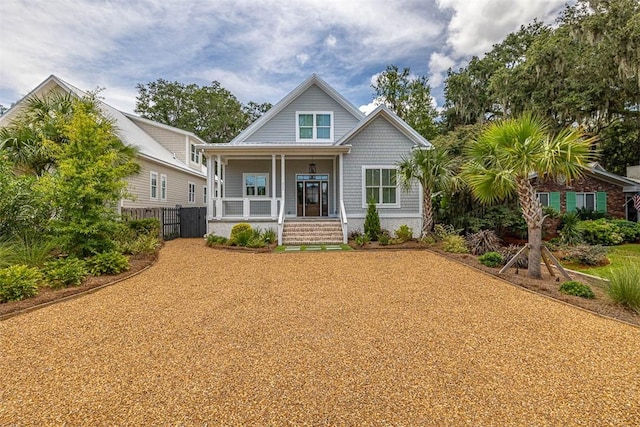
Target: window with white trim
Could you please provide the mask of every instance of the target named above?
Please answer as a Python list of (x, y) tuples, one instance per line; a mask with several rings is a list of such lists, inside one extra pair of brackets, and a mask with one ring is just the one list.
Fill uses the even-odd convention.
[(196, 163), (196, 164), (200, 163), (200, 153), (196, 148), (195, 144), (191, 144), (190, 146), (191, 152), (191, 162)]
[(395, 207), (399, 206), (399, 198), (397, 180), (397, 169), (392, 166), (363, 166), (363, 207), (366, 207), (369, 200), (373, 199), (378, 206), (383, 207)]
[(164, 202), (165, 201), (167, 200), (167, 177), (165, 174), (161, 174), (160, 177), (160, 200)]
[(203, 203), (207, 204), (207, 187), (205, 184), (203, 187)]
[(158, 173), (151, 170), (150, 175), (150, 199), (153, 200), (158, 200)]
[(333, 141), (334, 136), (333, 127), (333, 112), (296, 112), (296, 142), (302, 142), (325, 141), (329, 142)]
[(268, 181), (269, 173), (243, 173), (244, 191), (244, 196), (268, 196)]
[(575, 204), (576, 208), (584, 208), (595, 211), (596, 209), (596, 193), (575, 193)]
[(188, 203), (195, 203), (195, 201), (196, 195), (195, 197), (196, 191), (196, 184), (191, 182), (188, 182)]
[(541, 193), (537, 193), (537, 195), (538, 199), (543, 207), (547, 207), (550, 206), (550, 194), (547, 192), (543, 192)]

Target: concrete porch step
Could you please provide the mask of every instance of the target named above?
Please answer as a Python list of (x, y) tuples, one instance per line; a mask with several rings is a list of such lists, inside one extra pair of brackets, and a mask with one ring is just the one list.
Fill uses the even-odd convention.
[(342, 244), (342, 228), (339, 220), (290, 220), (285, 222), (283, 232), (283, 245), (334, 244)]

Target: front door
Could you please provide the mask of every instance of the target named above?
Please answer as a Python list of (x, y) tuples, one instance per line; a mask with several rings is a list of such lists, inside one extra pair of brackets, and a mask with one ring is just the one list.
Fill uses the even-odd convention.
[(297, 216), (304, 217), (311, 217), (328, 216), (328, 181), (322, 180), (297, 180)]

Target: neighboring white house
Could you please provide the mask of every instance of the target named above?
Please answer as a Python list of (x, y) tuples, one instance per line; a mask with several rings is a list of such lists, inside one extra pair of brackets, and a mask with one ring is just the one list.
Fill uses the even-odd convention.
[[(210, 166), (209, 175), (208, 232), (227, 237), (234, 223), (245, 222), (264, 228), (277, 228), (280, 245), (285, 224), (303, 218), (307, 221), (316, 220), (317, 227), (333, 218), (342, 228), (342, 241), (346, 242), (348, 231), (362, 230), (369, 198), (375, 199), (383, 228), (393, 231), (403, 224), (411, 226), (416, 234), (421, 230), (422, 214), (422, 191), (417, 184), (407, 193), (398, 187), (397, 163), (402, 157), (410, 155), (413, 149), (429, 149), (432, 145), (385, 106), (380, 106), (367, 116), (319, 77), (315, 73), (230, 142), (223, 144), (206, 144), (201, 146)], [(222, 177), (221, 181), (215, 181), (214, 176)]]
[[(134, 197), (121, 200), (120, 208), (171, 207), (178, 205), (185, 207), (205, 206), (207, 197), (207, 168), (203, 165), (204, 161), (196, 147), (205, 142), (192, 133), (120, 111), (101, 101), (99, 106), (104, 115), (114, 120), (120, 138), (127, 145), (135, 146), (138, 150), (137, 160), (141, 167), (140, 173), (128, 178), (128, 191)], [(69, 93), (79, 97), (86, 95), (83, 91), (52, 75), (19, 101), (0, 117), (0, 127), (7, 126), (17, 115), (27, 99), (32, 96), (42, 97), (53, 91)]]

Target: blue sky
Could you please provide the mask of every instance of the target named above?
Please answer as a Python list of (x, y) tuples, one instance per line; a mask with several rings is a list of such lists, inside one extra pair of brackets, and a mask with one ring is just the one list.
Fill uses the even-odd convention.
[(481, 55), (511, 32), (536, 18), (545, 22), (554, 22), (567, 0), (275, 0), (209, 0), (191, 1), (169, 0), (1, 0), (0, 5), (0, 104), (8, 107), (52, 74), (84, 90), (105, 88), (102, 94), (108, 104), (127, 112), (135, 110), (136, 83), (147, 83), (159, 79), (207, 85), (216, 79), (244, 103), (250, 101), (275, 103), (312, 73), (317, 73), (363, 111), (373, 100), (372, 79), (389, 64), (410, 68), (414, 74), (429, 76), (436, 104), (442, 105), (443, 80), (449, 67), (456, 69), (466, 64), (472, 55)]

